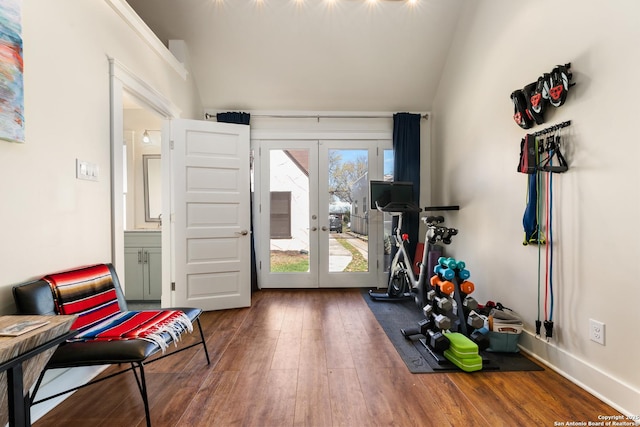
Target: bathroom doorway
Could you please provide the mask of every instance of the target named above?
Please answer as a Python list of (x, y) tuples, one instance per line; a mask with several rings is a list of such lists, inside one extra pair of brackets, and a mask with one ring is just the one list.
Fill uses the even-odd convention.
[[(155, 206), (152, 195), (148, 192), (145, 207), (144, 176), (144, 154), (149, 159), (159, 156), (168, 149), (168, 141), (163, 140), (161, 130), (165, 121), (180, 116), (180, 111), (165, 97), (114, 59), (110, 59), (111, 93), (111, 151), (112, 155), (111, 174), (112, 198), (112, 261), (124, 288), (127, 299), (160, 301), (163, 306), (171, 305), (171, 258), (167, 222), (150, 210)], [(140, 241), (125, 244), (125, 236), (133, 228)], [(138, 264), (142, 272), (126, 274), (126, 265)], [(137, 149), (139, 156), (131, 153), (137, 143), (142, 147)], [(152, 159), (147, 165), (147, 171), (154, 168)], [(156, 241), (150, 242), (153, 238), (150, 232), (156, 232)], [(141, 285), (132, 284), (136, 280), (145, 284)], [(149, 264), (157, 265), (157, 268), (149, 269)], [(155, 283), (155, 288), (151, 290), (150, 283)]]
[(122, 153), (123, 169), (123, 184), (122, 195), (123, 199), (124, 245), (124, 287), (126, 300), (131, 303), (159, 306), (162, 293), (162, 193), (161, 138), (162, 116), (147, 107), (133, 95), (123, 89), (123, 149)]

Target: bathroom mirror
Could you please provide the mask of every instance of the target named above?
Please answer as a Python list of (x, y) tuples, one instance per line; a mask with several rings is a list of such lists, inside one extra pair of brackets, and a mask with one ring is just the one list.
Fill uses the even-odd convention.
[(145, 212), (145, 222), (161, 222), (162, 205), (161, 200), (161, 157), (158, 153), (151, 155), (143, 155), (144, 198)]

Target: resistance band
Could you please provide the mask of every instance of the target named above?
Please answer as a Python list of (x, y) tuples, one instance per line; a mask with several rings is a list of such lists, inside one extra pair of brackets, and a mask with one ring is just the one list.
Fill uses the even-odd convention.
[[(534, 149), (531, 148), (530, 134), (521, 143), (521, 158), (518, 172), (529, 173), (527, 184), (527, 205), (523, 219), (525, 234), (524, 246), (531, 243), (538, 243), (538, 272), (537, 276), (538, 294), (537, 318), (535, 322), (536, 336), (541, 336), (541, 329), (544, 324), (545, 336), (548, 341), (553, 335), (554, 293), (553, 280), (553, 263), (554, 259), (553, 240), (553, 174), (565, 172), (569, 169), (560, 149), (560, 136), (557, 128), (555, 135), (547, 139), (546, 144), (542, 147), (542, 139), (535, 138), (533, 142)], [(542, 283), (542, 250), (541, 245), (545, 245), (544, 285)], [(544, 323), (541, 319), (541, 306), (544, 311)], [(546, 152), (546, 158), (540, 159), (542, 152)], [(555, 165), (553, 160), (555, 156), (558, 160)], [(544, 286), (544, 300), (542, 294), (542, 286)], [(547, 173), (543, 178), (542, 172)]]
[[(546, 320), (544, 324), (547, 340), (553, 336), (553, 320), (554, 302), (553, 279), (553, 171), (553, 158), (559, 148), (559, 137), (556, 133), (551, 139), (551, 141), (548, 145), (548, 159), (549, 170), (547, 173), (547, 226), (546, 230), (549, 237), (547, 244), (547, 269), (546, 273), (548, 285), (547, 289), (549, 298), (548, 304), (549, 308), (548, 319), (545, 313)], [(545, 297), (545, 309), (546, 311), (547, 302)]]
[[(542, 229), (541, 225), (542, 221), (542, 213), (544, 197), (543, 194), (542, 181), (540, 176), (541, 172), (536, 170), (537, 205), (536, 213), (537, 225), (537, 236), (536, 236), (538, 247), (538, 316), (536, 322), (536, 335), (539, 336), (541, 324), (540, 316), (541, 294), (541, 246), (545, 241), (542, 237), (541, 233)], [(539, 141), (536, 137), (535, 143), (536, 153), (539, 153)], [(545, 303), (545, 322), (546, 320), (546, 301)], [(546, 285), (545, 287), (545, 294), (546, 292)]]

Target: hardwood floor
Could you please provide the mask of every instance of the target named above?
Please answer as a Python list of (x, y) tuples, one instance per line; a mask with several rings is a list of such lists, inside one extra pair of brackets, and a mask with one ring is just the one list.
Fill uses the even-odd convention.
[[(252, 308), (203, 313), (202, 319), (212, 363), (208, 367), (201, 349), (192, 349), (149, 365), (146, 369), (153, 426), (381, 426), (553, 426), (555, 422), (578, 421), (597, 421), (598, 415), (614, 415), (618, 412), (550, 370), (531, 372), (486, 372), (443, 374), (411, 374), (373, 316), (358, 290), (271, 290), (254, 293)], [(36, 423), (35, 427), (58, 426), (145, 426), (143, 405), (132, 374), (126, 374), (78, 391)]]

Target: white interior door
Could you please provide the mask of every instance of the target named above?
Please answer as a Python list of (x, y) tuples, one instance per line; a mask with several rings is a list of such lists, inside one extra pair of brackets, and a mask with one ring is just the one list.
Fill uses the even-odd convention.
[(251, 298), (250, 267), (250, 191), (249, 126), (242, 125), (189, 120), (172, 120), (169, 125), (172, 144), (171, 155), (172, 186), (171, 193), (174, 259), (175, 305), (197, 307), (207, 310), (215, 310), (249, 306)]

